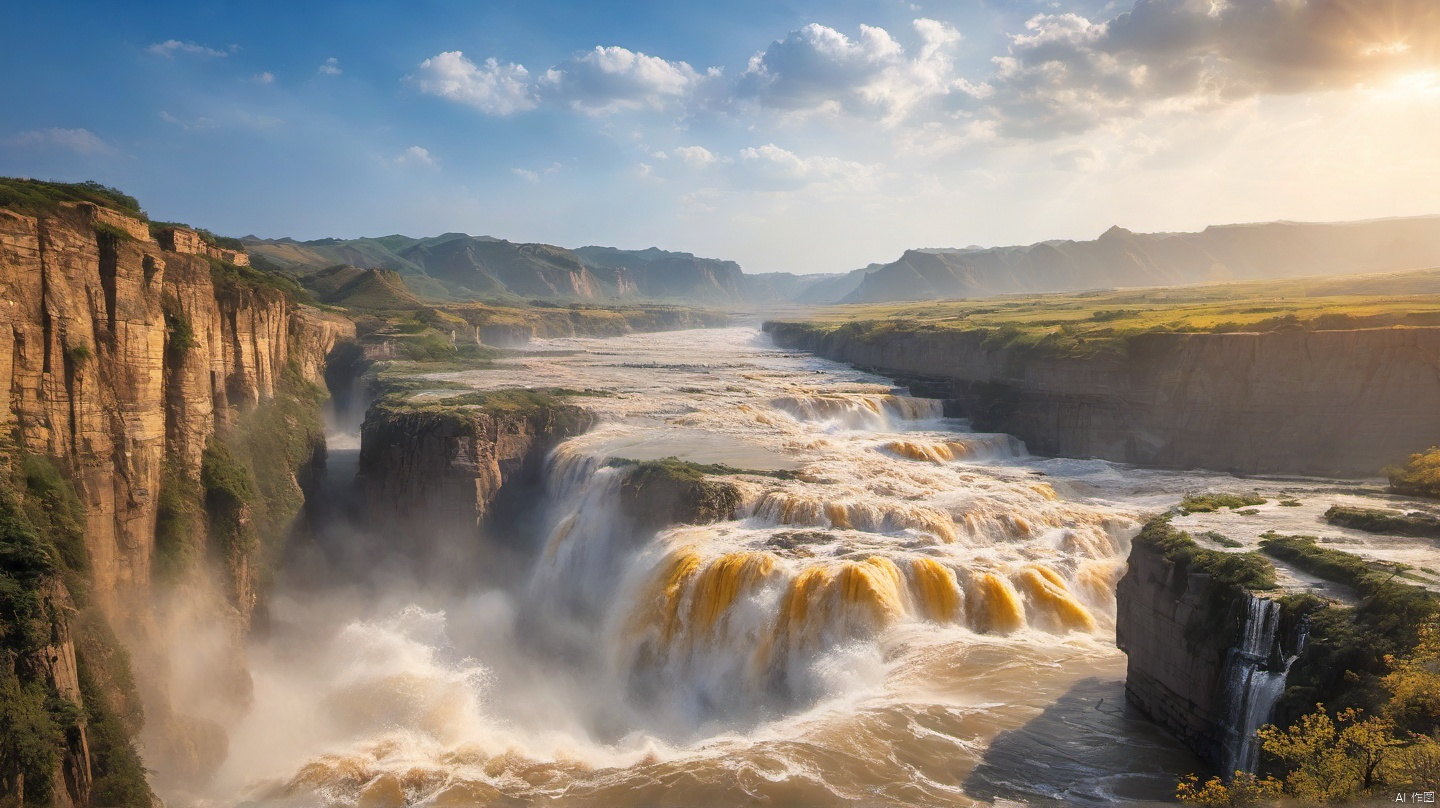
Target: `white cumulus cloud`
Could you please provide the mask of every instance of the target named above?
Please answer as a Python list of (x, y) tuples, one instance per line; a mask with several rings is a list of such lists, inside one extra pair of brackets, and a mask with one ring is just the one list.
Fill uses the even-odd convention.
[(538, 103), (531, 90), (529, 72), (520, 64), (502, 63), (491, 57), (478, 66), (458, 50), (439, 54), (421, 63), (416, 79), (421, 91), (477, 108), (488, 114), (503, 115), (534, 109)]
[(339, 67), (338, 58), (334, 57), (329, 57), (317, 70), (318, 73), (324, 75), (340, 75), (344, 71)]
[(907, 114), (926, 98), (951, 92), (955, 85), (953, 51), (962, 36), (953, 26), (935, 20), (921, 19), (912, 22), (920, 43), (913, 56), (884, 28), (862, 25), (855, 40), (825, 25), (811, 24), (789, 34), (752, 58), (736, 90), (743, 97), (753, 98), (763, 106), (788, 111), (834, 113), (895, 120)]
[(648, 107), (661, 108), (687, 97), (701, 81), (720, 75), (715, 68), (702, 74), (683, 61), (672, 61), (619, 47), (599, 47), (578, 54), (547, 71), (541, 79), (542, 92), (585, 112), (595, 114)]
[(673, 153), (687, 164), (698, 166), (711, 165), (720, 159), (704, 146), (694, 146), (680, 147), (673, 149)]

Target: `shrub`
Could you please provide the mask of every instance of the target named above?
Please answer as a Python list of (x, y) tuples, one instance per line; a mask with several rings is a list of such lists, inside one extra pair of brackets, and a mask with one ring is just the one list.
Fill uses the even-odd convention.
[(161, 300), (162, 314), (169, 337), (166, 349), (180, 355), (196, 346), (197, 341), (193, 327), (189, 319), (185, 315), (178, 300), (173, 295), (165, 294)]
[(47, 695), (41, 682), (21, 682), (14, 669), (15, 658), (7, 651), (0, 654), (0, 782), (14, 782), (18, 776), (23, 776), (26, 789), (25, 797), (28, 804), (48, 804), (51, 791), (51, 778), (58, 765), (64, 742), (64, 733), (46, 706)]
[(107, 240), (113, 243), (120, 241), (130, 241), (132, 238), (129, 232), (117, 226), (104, 222), (97, 222), (92, 225), (98, 239)]
[(168, 461), (162, 473), (157, 502), (154, 575), (158, 581), (175, 581), (198, 560), (198, 539), (204, 532), (203, 518), (198, 504), (202, 497), (201, 487), (187, 478)]
[(1436, 594), (1397, 579), (1398, 569), (1378, 567), (1351, 553), (1320, 546), (1313, 536), (1282, 536), (1271, 532), (1261, 537), (1261, 551), (1310, 574), (1352, 588), (1360, 598), (1354, 608), (1334, 605), (1308, 594), (1288, 596), (1281, 601), (1287, 612), (1310, 620), (1310, 638), (1300, 661), (1293, 667), (1280, 713), (1293, 715), (1322, 699), (1338, 708), (1358, 707), (1373, 711), (1383, 701), (1379, 678), (1386, 670), (1386, 657), (1406, 653), (1419, 642), (1419, 627), (1433, 620), (1440, 609)]
[(92, 352), (89, 346), (82, 343), (78, 343), (65, 347), (64, 352), (68, 364), (72, 367), (82, 364), (92, 356)]
[(277, 272), (267, 271), (253, 267), (235, 265), (217, 258), (206, 256), (211, 269), (211, 278), (218, 294), (237, 294), (249, 292), (277, 292), (295, 301), (310, 304), (315, 302), (313, 296), (292, 278)]
[(730, 519), (741, 502), (740, 491), (729, 481), (709, 479), (701, 468), (673, 458), (658, 461), (640, 461), (628, 466), (620, 494), (621, 509), (639, 524), (651, 528), (660, 528), (673, 524), (699, 524)]
[(441, 361), (455, 358), (457, 353), (455, 345), (445, 336), (432, 330), (428, 330), (416, 335), (408, 335), (402, 338), (397, 338), (396, 345), (399, 354), (405, 359), (418, 362)]
[(88, 568), (88, 553), (84, 542), (85, 508), (70, 481), (52, 459), (40, 455), (28, 454), (21, 457), (20, 470), (26, 493), (24, 500), (28, 518), (37, 528), (44, 539), (58, 551), (59, 560), (70, 570), (83, 571)]
[(1232, 549), (1244, 547), (1244, 543), (1232, 539), (1215, 531), (1209, 531), (1199, 534), (1223, 547)]
[(252, 472), (236, 456), (229, 443), (219, 436), (212, 436), (205, 447), (202, 457), (201, 482), (204, 492), (206, 510), (210, 517), (210, 534), (214, 547), (230, 571), (237, 569), (241, 560), (252, 555), (258, 543), (254, 530), (252, 510), (256, 495)]
[(146, 780), (143, 764), (130, 739), (131, 734), (138, 731), (139, 727), (127, 727), (96, 682), (87, 659), (81, 655), (78, 660), (80, 686), (84, 702), (92, 772), (91, 805), (121, 808), (151, 808), (155, 803)]
[(1399, 494), (1435, 498), (1440, 498), (1440, 447), (1432, 447), (1425, 452), (1412, 454), (1406, 464), (1401, 467), (1390, 467), (1385, 470), (1392, 491)]

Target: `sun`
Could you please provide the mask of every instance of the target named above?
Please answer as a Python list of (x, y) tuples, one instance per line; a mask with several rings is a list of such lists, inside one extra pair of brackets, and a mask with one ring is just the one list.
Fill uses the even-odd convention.
[(1375, 87), (1373, 91), (1377, 96), (1404, 101), (1412, 101), (1440, 99), (1440, 71), (1431, 70), (1403, 74)]

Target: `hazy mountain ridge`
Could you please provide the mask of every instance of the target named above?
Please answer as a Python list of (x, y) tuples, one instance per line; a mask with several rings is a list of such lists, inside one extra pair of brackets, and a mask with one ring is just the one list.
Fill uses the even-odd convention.
[(1140, 234), (1114, 226), (1094, 241), (1047, 241), (1025, 246), (953, 250), (909, 250), (896, 261), (867, 273), (855, 289), (837, 302), (866, 303), (1137, 286), (1157, 286), (1225, 280), (1268, 279), (1313, 275), (1387, 271), (1440, 265), (1440, 216), (1343, 223), (1310, 224), (1286, 222), (1211, 226), (1197, 233)]
[[(1137, 233), (1115, 226), (1091, 241), (1052, 240), (1017, 246), (910, 249), (893, 262), (871, 265), (842, 274), (745, 273), (737, 262), (652, 247), (636, 251), (593, 245), (571, 249), (453, 233), (423, 239), (398, 235), (344, 240), (244, 239), (245, 246), (260, 262), (304, 276), (335, 265), (396, 271), (402, 293), (433, 299), (536, 299), (570, 301), (656, 301), (719, 306), (755, 306), (781, 302), (802, 304), (869, 303), (1108, 288), (1170, 285), (1225, 280), (1259, 280), (1312, 275), (1391, 271), (1440, 265), (1440, 216), (1339, 223), (1281, 222), (1212, 226), (1195, 233)], [(387, 279), (387, 294), (398, 287)]]

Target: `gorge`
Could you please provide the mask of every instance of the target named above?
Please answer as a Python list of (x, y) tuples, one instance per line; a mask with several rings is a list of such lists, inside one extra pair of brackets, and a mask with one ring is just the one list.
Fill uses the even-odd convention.
[[(1315, 530), (1330, 506), (1434, 508), (1384, 492), (1374, 480), (1231, 476), (1230, 472), (1368, 476), (1433, 435), (1433, 327), (1148, 335), (1124, 357), (1039, 357), (932, 330), (865, 340), (814, 324), (741, 325), (724, 314), (667, 306), (428, 305), (399, 294), (381, 270), (350, 267), (302, 278), (246, 266), (246, 256), (183, 226), (149, 224), (138, 211), (101, 197), (0, 212), (0, 389), (7, 390), (5, 456), (2, 711), (5, 792), (30, 805), (212, 805), (729, 804), (766, 801), (823, 805), (1083, 803), (1168, 799), (1181, 772), (1255, 765), (1254, 728), (1329, 687), (1301, 629), (1331, 605), (1285, 602), (1262, 581), (1240, 585), (1193, 560)], [(1430, 542), (1337, 526), (1326, 533), (1375, 564), (1403, 566), (1418, 589), (1440, 587)], [(1276, 586), (1349, 602), (1355, 597), (1276, 557)], [(1186, 494), (1254, 490), (1245, 510), (1174, 511)], [(1331, 440), (1314, 447), (1262, 416), (1283, 399), (1289, 419), (1324, 425)], [(1152, 540), (1157, 512), (1194, 538)]]

